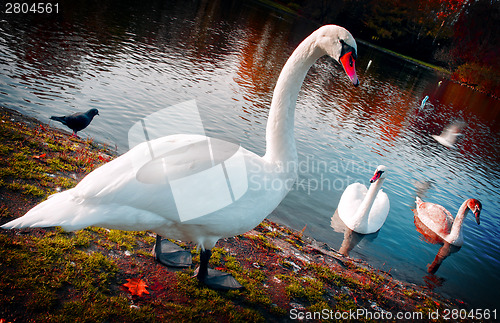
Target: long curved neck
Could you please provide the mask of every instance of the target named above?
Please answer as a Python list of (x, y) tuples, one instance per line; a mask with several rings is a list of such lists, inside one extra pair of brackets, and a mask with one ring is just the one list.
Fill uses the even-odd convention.
[(468, 200), (465, 200), (459, 209), (455, 218), (453, 222), (453, 224), (449, 234), (447, 238), (447, 241), (451, 243), (462, 240), (462, 226), (467, 213), (469, 209), (467, 203), (468, 205)]
[(368, 226), (368, 217), (369, 213), (377, 195), (383, 184), (384, 178), (380, 178), (375, 182), (371, 184), (363, 200), (356, 211), (354, 217), (358, 222), (361, 227), (365, 227)]
[(306, 75), (309, 69), (317, 59), (325, 54), (322, 50), (315, 46), (313, 33), (298, 46), (287, 61), (280, 74), (274, 91), (266, 129), (266, 152), (264, 158), (272, 162), (285, 161), (293, 161), (297, 159), (297, 155), (294, 134), (294, 118), (296, 103), (301, 86)]

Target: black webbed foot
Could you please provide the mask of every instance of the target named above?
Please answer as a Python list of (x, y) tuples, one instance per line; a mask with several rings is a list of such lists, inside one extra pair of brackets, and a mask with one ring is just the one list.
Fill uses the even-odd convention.
[(182, 248), (166, 239), (162, 239), (161, 236), (157, 235), (156, 243), (153, 249), (154, 256), (157, 261), (164, 265), (168, 267), (183, 268), (190, 267), (192, 264), (192, 255), (190, 251)]
[(208, 268), (208, 263), (211, 256), (211, 250), (202, 250), (200, 254), (200, 266), (195, 270), (195, 276), (198, 280), (206, 285), (210, 288), (218, 290), (236, 290), (244, 288), (232, 275), (226, 272)]

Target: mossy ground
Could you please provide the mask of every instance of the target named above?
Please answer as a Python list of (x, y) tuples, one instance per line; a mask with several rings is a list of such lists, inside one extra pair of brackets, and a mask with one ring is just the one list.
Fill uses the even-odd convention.
[[(0, 230), (0, 322), (193, 322), (231, 322), (290, 321), (290, 311), (354, 311), (363, 308), (371, 312), (422, 312), (424, 319), (429, 311), (466, 305), (445, 300), (427, 290), (392, 279), (389, 274), (374, 269), (363, 263), (341, 255), (334, 250), (285, 227), (266, 220), (253, 230), (237, 237), (221, 240), (213, 250), (211, 266), (231, 273), (246, 288), (241, 291), (215, 291), (207, 288), (192, 278), (194, 268), (176, 271), (170, 270), (156, 262), (151, 255), (155, 235), (150, 232), (128, 232), (98, 228), (88, 228), (75, 232), (65, 232), (57, 228), (46, 229)], [(0, 224), (22, 215), (52, 193), (72, 187), (88, 172), (113, 157), (110, 150), (92, 142), (71, 138), (66, 134), (9, 110), (1, 108), (0, 116)], [(139, 278), (146, 282), (149, 293), (139, 297), (130, 295), (123, 286), (129, 278)], [(192, 251), (195, 267), (199, 261), (199, 254), (193, 244), (177, 242)]]

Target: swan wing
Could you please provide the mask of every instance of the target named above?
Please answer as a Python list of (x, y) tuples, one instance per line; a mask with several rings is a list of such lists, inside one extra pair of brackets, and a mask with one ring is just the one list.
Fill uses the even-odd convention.
[(122, 198), (126, 201), (130, 196), (115, 196), (117, 191), (125, 193), (127, 185), (136, 185), (138, 189), (142, 185), (155, 184), (160, 185), (165, 184), (171, 179), (187, 176), (213, 166), (214, 162), (210, 158), (208, 148), (201, 152), (202, 145), (207, 142), (207, 137), (199, 135), (174, 135), (164, 137), (138, 145), (125, 154), (98, 168), (89, 174), (77, 185), (75, 194), (84, 199), (97, 198), (104, 199), (103, 203), (112, 198)]
[(348, 186), (344, 191), (339, 202), (338, 209), (338, 213), (340, 218), (344, 223), (348, 227), (353, 230), (356, 225), (354, 215), (359, 206), (363, 200), (368, 190), (365, 185), (358, 183), (353, 183)]
[(417, 204), (416, 214), (422, 223), (430, 229), (436, 233), (441, 236), (445, 236), (450, 233), (453, 222), (453, 217), (450, 212), (440, 205), (432, 203), (419, 201), (421, 202)]

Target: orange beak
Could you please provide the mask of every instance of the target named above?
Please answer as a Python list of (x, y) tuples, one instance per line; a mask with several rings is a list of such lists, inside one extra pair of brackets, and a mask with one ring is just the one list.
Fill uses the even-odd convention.
[(478, 208), (477, 207), (474, 211), (473, 209), (473, 213), (474, 213), (477, 224), (480, 225), (480, 211), (482, 211)]
[(353, 57), (353, 52), (351, 51), (344, 54), (341, 58), (340, 56), (340, 61), (346, 73), (355, 87), (359, 85), (359, 81), (356, 73), (355, 66), (355, 61)]
[(381, 171), (377, 171), (374, 175), (370, 180), (370, 183), (372, 183), (378, 180), (381, 176), (383, 172)]

